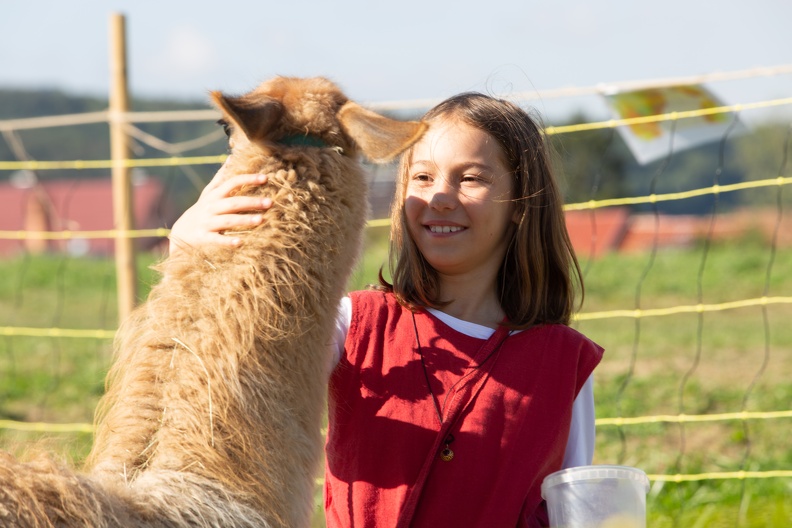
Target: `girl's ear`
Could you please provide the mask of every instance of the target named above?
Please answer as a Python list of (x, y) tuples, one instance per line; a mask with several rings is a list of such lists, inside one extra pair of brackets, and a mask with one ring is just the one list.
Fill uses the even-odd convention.
[(223, 114), (225, 118), (232, 126), (241, 130), (250, 141), (265, 140), (267, 136), (281, 117), (283, 110), (282, 104), (275, 99), (250, 94), (238, 97), (228, 97), (217, 91), (212, 91), (210, 95), (213, 102)]
[(408, 148), (421, 137), (427, 127), (426, 123), (419, 121), (400, 121), (387, 118), (350, 101), (344, 104), (337, 115), (342, 128), (358, 145), (366, 156), (374, 162), (387, 162)]
[(518, 226), (519, 226), (522, 217), (524, 212), (524, 207), (517, 207), (516, 203), (512, 204), (513, 209), (512, 218), (512, 222)]

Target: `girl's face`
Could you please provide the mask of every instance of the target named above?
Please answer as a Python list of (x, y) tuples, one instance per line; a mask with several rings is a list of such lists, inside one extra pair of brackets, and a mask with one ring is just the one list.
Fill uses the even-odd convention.
[(501, 147), (493, 137), (483, 131), (456, 119), (446, 118), (434, 122), (413, 149), (407, 165), (407, 184), (404, 207), (408, 231), (427, 262), (441, 274), (453, 275), (467, 273), (490, 272), (496, 274), (504, 258), (515, 219), (511, 178)]

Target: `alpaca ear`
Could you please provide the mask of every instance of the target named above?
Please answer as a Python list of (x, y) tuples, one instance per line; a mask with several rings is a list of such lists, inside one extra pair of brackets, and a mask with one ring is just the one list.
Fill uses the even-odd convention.
[(339, 111), (337, 116), (344, 131), (356, 142), (367, 157), (376, 162), (385, 162), (389, 161), (409, 147), (422, 136), (427, 127), (425, 123), (418, 121), (400, 121), (388, 118), (366, 109), (351, 101), (344, 104)]
[(281, 117), (283, 112), (282, 104), (274, 99), (251, 94), (238, 97), (228, 97), (217, 91), (213, 91), (210, 95), (214, 103), (229, 122), (239, 128), (250, 141), (264, 140)]

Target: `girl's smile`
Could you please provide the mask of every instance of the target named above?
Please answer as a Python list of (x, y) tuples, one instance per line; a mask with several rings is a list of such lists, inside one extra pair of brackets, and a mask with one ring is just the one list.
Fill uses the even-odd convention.
[(464, 228), (460, 226), (454, 226), (433, 224), (428, 226), (431, 232), (436, 234), (445, 233), (455, 233), (463, 230)]
[(495, 139), (485, 132), (456, 119), (444, 119), (433, 123), (429, 130), (414, 147), (408, 163), (408, 179), (404, 209), (408, 228), (420, 251), (432, 267), (442, 274), (485, 272), (494, 277), (504, 257), (513, 225), (512, 184), (502, 151)]

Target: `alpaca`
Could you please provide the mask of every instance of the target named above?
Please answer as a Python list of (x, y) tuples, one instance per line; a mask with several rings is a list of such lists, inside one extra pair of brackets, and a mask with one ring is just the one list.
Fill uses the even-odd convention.
[(42, 458), (22, 464), (5, 455), (0, 456), (0, 526), (297, 527), (309, 525), (322, 446), (321, 421), (325, 407), (330, 361), (328, 347), (337, 307), (359, 250), (367, 213), (366, 181), (356, 159), (359, 151), (374, 161), (390, 160), (420, 137), (426, 124), (396, 121), (373, 113), (348, 100), (333, 83), (323, 78), (305, 79), (278, 77), (239, 97), (210, 94), (229, 129), (230, 156), (224, 165), (222, 177), (251, 173), (268, 174), (268, 184), (242, 191), (273, 198), (262, 225), (233, 234), (244, 239), (241, 248), (212, 247), (173, 255), (158, 266), (164, 278), (117, 332), (114, 362), (107, 379), (107, 391), (98, 408), (95, 441), (84, 472), (78, 473)]

